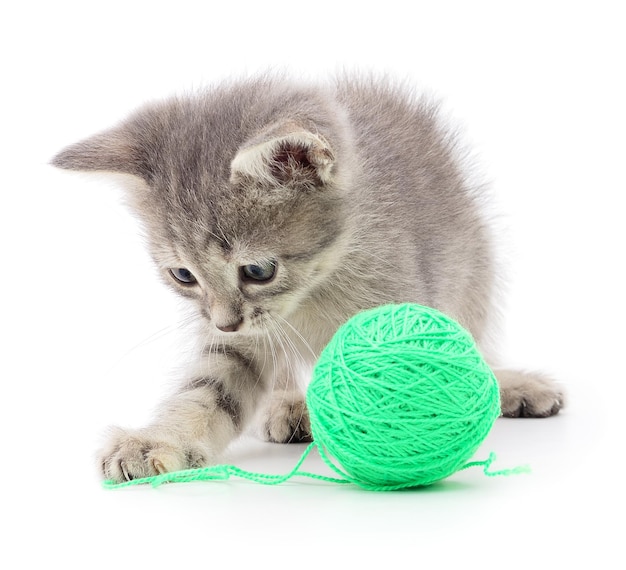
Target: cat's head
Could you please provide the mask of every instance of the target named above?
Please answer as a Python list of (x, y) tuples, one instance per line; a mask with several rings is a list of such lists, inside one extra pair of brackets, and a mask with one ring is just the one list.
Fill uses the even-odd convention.
[(267, 83), (249, 83), (191, 97), (178, 98), (147, 106), (116, 127), (62, 150), (51, 162), (58, 167), (76, 170), (111, 172), (126, 175), (129, 203), (145, 226), (151, 253), (165, 281), (182, 295), (192, 300), (217, 334), (257, 334), (286, 318), (325, 281), (340, 261), (344, 227), (340, 188), (347, 175), (340, 162), (345, 143), (324, 97)]

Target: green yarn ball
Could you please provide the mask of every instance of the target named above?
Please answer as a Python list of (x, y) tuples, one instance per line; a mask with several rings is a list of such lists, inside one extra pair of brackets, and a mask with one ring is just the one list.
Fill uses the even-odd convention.
[(341, 327), (321, 354), (315, 367), (307, 395), (313, 437), (326, 464), (349, 480), (367, 489), (386, 490), (427, 485), (450, 476), (464, 466), (487, 436), (500, 412), (499, 389), (493, 373), (479, 352), (471, 335), (454, 320), (434, 309), (414, 304), (382, 306), (356, 315)]

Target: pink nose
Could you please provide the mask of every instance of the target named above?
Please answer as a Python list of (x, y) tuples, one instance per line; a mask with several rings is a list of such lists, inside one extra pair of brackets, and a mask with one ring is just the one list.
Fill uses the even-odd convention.
[(216, 323), (216, 328), (223, 332), (234, 332), (238, 330), (243, 321), (241, 318), (239, 321), (232, 323), (224, 325), (217, 325)]

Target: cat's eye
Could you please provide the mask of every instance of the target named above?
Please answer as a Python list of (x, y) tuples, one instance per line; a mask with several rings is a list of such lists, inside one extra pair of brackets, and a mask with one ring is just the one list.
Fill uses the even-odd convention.
[(241, 267), (241, 274), (244, 281), (265, 282), (269, 281), (274, 277), (276, 270), (276, 263), (273, 261), (267, 261), (262, 263), (245, 265)]
[(197, 281), (193, 274), (189, 270), (185, 268), (173, 268), (169, 270), (174, 279), (180, 283), (184, 285), (194, 285)]

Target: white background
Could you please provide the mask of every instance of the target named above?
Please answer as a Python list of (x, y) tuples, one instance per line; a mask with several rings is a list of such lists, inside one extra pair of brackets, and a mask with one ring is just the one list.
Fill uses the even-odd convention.
[[(575, 563), (595, 568), (623, 568), (624, 342), (624, 224), (625, 158), (624, 17), (619, 2), (338, 2), (197, 2), (127, 2), (14, 2), (3, 8), (0, 27), (2, 184), (0, 217), (2, 361), (0, 484), (0, 565), (7, 568), (256, 567), (298, 568), (377, 567), (553, 568)], [(471, 469), (427, 490), (393, 493), (370, 493), (352, 487), (296, 481), (274, 488), (238, 481), (107, 491), (101, 489), (93, 458), (107, 424), (141, 425), (171, 385), (182, 331), (177, 327), (178, 303), (157, 281), (134, 222), (120, 204), (122, 195), (113, 183), (56, 171), (45, 163), (63, 146), (113, 124), (145, 101), (269, 67), (317, 77), (346, 67), (391, 72), (439, 95), (475, 149), (495, 195), (510, 284), (501, 341), (503, 355), (512, 364), (544, 369), (561, 379), (569, 392), (569, 405), (559, 416), (545, 420), (499, 420), (477, 455), (478, 460), (495, 450), (500, 468), (530, 463), (532, 475), (491, 479)], [(271, 474), (290, 470), (302, 451), (302, 446), (276, 446), (249, 441), (232, 449), (228, 461)], [(313, 456), (306, 467), (322, 470), (323, 464)]]

